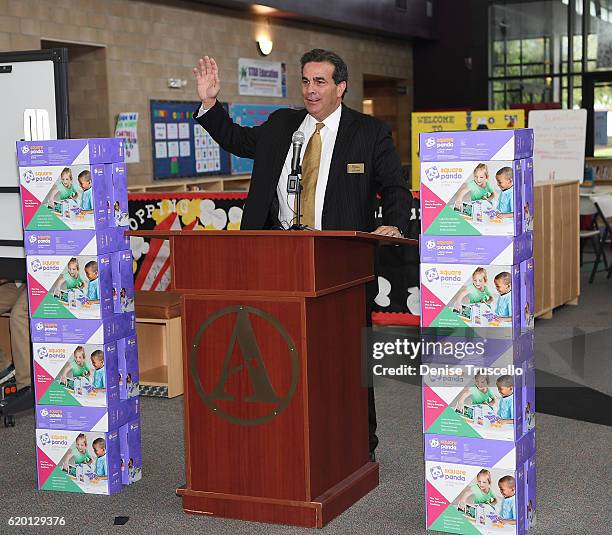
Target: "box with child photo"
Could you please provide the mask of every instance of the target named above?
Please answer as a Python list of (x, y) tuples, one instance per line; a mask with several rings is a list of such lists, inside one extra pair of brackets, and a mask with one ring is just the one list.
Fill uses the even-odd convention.
[(139, 395), (139, 374), (138, 353), (137, 340), (136, 335), (117, 340), (119, 395), (120, 399), (129, 399)]
[(28, 256), (26, 263), (27, 268), (30, 314), (32, 318), (60, 318), (99, 319), (113, 315), (112, 274), (110, 255), (82, 256), (61, 256), (57, 255), (41, 256)]
[(94, 165), (87, 165), (19, 167), (20, 186), (21, 192), (24, 230), (54, 230), (103, 229), (109, 227), (107, 190), (113, 184), (104, 164)]
[(42, 490), (94, 494), (111, 495), (122, 490), (121, 473), (121, 456), (119, 435), (118, 431), (106, 432), (84, 432), (64, 430), (55, 430), (36, 428), (38, 488)]
[(508, 236), (423, 236), (420, 242), (420, 261), (426, 263), (457, 264), (506, 265), (519, 264), (533, 256), (533, 234), (528, 232), (516, 237)]
[(57, 231), (24, 231), (24, 247), (27, 256), (38, 255), (69, 255), (73, 256), (84, 255), (102, 255), (129, 248), (129, 237), (125, 236), (125, 228), (108, 228), (99, 230)]
[(113, 285), (113, 304), (115, 313), (131, 312), (134, 311), (134, 287), (133, 260), (131, 251), (130, 249), (115, 252), (111, 254), (111, 262)]
[(117, 342), (111, 342), (103, 345), (89, 344), (61, 344), (33, 343), (33, 359), (36, 400), (37, 405), (58, 405), (92, 407), (107, 407), (117, 403), (120, 398), (119, 391), (118, 353)]
[(87, 319), (35, 318), (30, 320), (30, 330), (32, 342), (49, 343), (103, 344), (135, 334), (135, 313), (114, 314), (102, 319)]
[(120, 466), (122, 477), (122, 484), (129, 485), (142, 479), (142, 466), (141, 437), (140, 420), (135, 419), (120, 427), (119, 434), (121, 449), (121, 457)]
[(517, 442), (500, 441), (438, 435), (425, 435), (425, 473), (426, 523), (428, 530), (469, 535), (478, 534), (523, 535), (535, 524), (536, 502), (535, 431), (531, 431)]
[(114, 163), (112, 164), (107, 164), (107, 176), (110, 176), (112, 185), (108, 190), (108, 199), (109, 215), (108, 213), (109, 226), (122, 227), (129, 227), (129, 221), (127, 179), (126, 163)]
[(105, 432), (117, 429), (129, 421), (140, 416), (140, 397), (134, 397), (127, 400), (115, 400), (107, 407), (89, 406), (63, 405), (36, 405), (36, 427), (48, 429), (60, 429), (76, 431), (101, 431)]
[(517, 129), (486, 129), (459, 131), (444, 131), (419, 134), (419, 158), (421, 162), (441, 162), (507, 160), (517, 160), (533, 156), (534, 139), (533, 130), (525, 128)]
[[(475, 352), (460, 359), (451, 354), (436, 353), (434, 349), (423, 356), (422, 379), (423, 433), (515, 441), (535, 427), (535, 370), (533, 350), (533, 333), (527, 333), (514, 340), (489, 338), (480, 340), (472, 339), (473, 343), (480, 342), (481, 353)], [(433, 341), (430, 345), (435, 349), (437, 341), (443, 347), (442, 343), (452, 342), (455, 347), (458, 339), (446, 337)]]
[(481, 236), (479, 235), (519, 236), (523, 230), (523, 203), (522, 198), (524, 174), (522, 168), (523, 162), (519, 160), (502, 161), (432, 162), (421, 162), (421, 213), (423, 234), (436, 235)]
[(533, 328), (534, 297), (533, 278), (533, 257), (516, 265), (459, 264), (421, 263), (421, 327), (426, 328), (472, 329), (485, 328), (489, 330), (491, 336), (514, 337)]
[(71, 139), (28, 141), (17, 141), (17, 158), (19, 166), (58, 166), (125, 162), (124, 143), (124, 138), (92, 138), (88, 139)]

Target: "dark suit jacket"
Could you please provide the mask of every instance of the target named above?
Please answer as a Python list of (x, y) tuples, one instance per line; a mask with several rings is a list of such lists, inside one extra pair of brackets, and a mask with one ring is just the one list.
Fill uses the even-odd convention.
[[(371, 231), (375, 229), (375, 200), (377, 192), (381, 195), (384, 224), (397, 226), (407, 237), (411, 212), (412, 200), (389, 129), (382, 121), (355, 111), (343, 105), (330, 168), (322, 215), (322, 229), (327, 230), (350, 230)], [(242, 218), (241, 229), (258, 230), (278, 227), (278, 202), (276, 190), (281, 171), (291, 144), (292, 135), (299, 127), (306, 115), (307, 110), (281, 109), (273, 112), (265, 123), (255, 128), (242, 127), (233, 123), (222, 105), (218, 102), (201, 117), (196, 119), (220, 146), (234, 155), (255, 159), (249, 191)], [(364, 163), (364, 173), (347, 173), (348, 163)]]

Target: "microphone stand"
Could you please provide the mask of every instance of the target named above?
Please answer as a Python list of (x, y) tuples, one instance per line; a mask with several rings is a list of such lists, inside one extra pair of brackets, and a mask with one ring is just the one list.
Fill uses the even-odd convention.
[(287, 192), (295, 194), (296, 198), (296, 203), (295, 203), (297, 210), (295, 223), (288, 230), (310, 230), (307, 226), (301, 224), (301, 192), (303, 188), (301, 182), (301, 165), (298, 160), (296, 167), (288, 177), (288, 181)]

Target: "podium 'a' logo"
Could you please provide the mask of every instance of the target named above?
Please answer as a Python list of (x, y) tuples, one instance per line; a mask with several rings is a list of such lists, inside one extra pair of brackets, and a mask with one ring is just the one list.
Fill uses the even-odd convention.
[[(239, 425), (256, 425), (264, 423), (278, 415), (287, 407), (297, 388), (299, 374), (298, 357), (293, 340), (277, 318), (262, 310), (248, 306), (238, 305), (224, 308), (209, 316), (197, 332), (192, 347), (190, 363), (191, 376), (199, 396), (210, 409), (222, 418)], [(220, 371), (213, 379), (214, 387), (205, 389), (198, 370), (199, 349), (205, 358), (219, 359), (222, 355), (210, 355), (206, 352), (203, 338), (209, 329), (215, 329), (214, 322), (228, 315), (234, 318), (233, 328), (227, 346)], [(267, 355), (261, 351), (252, 322), (254, 316), (265, 320), (281, 338), (284, 346), (281, 352), (282, 361), (280, 366), (276, 363), (274, 370), (277, 375), (279, 371), (286, 375), (284, 382), (290, 385), (284, 392), (278, 392), (271, 379)], [(229, 404), (235, 405), (248, 404), (252, 409), (256, 405), (256, 416), (248, 419), (227, 408)], [(231, 392), (228, 386), (236, 374), (242, 374), (247, 387), (241, 390), (241, 393)], [(211, 381), (205, 381), (209, 386)]]

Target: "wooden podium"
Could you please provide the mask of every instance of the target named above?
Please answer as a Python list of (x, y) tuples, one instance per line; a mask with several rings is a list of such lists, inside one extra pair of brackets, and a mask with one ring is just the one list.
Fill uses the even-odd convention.
[[(183, 319), (186, 485), (178, 489), (185, 512), (262, 522), (321, 528), (378, 485), (379, 465), (369, 461), (367, 397), (362, 366), (362, 342), (365, 323), (365, 284), (373, 278), (373, 247), (381, 237), (359, 232), (285, 231), (138, 231), (130, 234), (169, 239), (172, 264), (172, 291), (182, 293)], [(412, 240), (382, 238), (386, 241), (403, 244), (416, 243)]]

